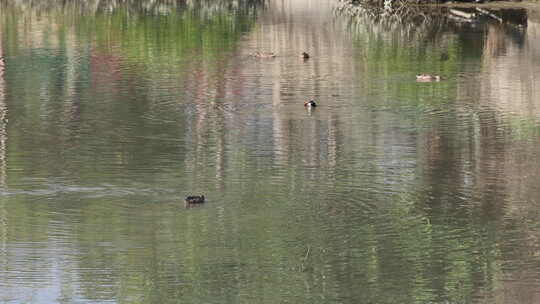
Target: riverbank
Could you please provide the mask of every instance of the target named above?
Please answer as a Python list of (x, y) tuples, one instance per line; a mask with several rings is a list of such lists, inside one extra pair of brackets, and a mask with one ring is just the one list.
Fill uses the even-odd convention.
[[(441, 3), (437, 3), (437, 1), (427, 1), (423, 3), (419, 3), (414, 1), (410, 1), (407, 5), (416, 6), (427, 6), (450, 7), (479, 7), (477, 6), (492, 8), (527, 8), (540, 7), (540, 0), (528, 0), (524, 1), (487, 1), (482, 3), (474, 2), (462, 2), (450, 1)], [(377, 1), (379, 0), (374, 1), (342, 0), (338, 1), (348, 3), (355, 5), (361, 4), (370, 5), (385, 5), (385, 0)], [(404, 4), (402, 1), (400, 4)]]
[(418, 23), (417, 17), (422, 16), (422, 23), (432, 19), (440, 20), (441, 15), (455, 22), (462, 23), (472, 23), (485, 22), (490, 20), (494, 20), (498, 22), (517, 26), (521, 28), (526, 27), (529, 20), (538, 20), (540, 9), (540, 2), (536, 1), (524, 1), (520, 2), (510, 1), (497, 1), (486, 3), (449, 3), (414, 3), (398, 2), (391, 4), (383, 5), (379, 5), (380, 1), (371, 1), (359, 2), (348, 0), (340, 0), (340, 4), (338, 10), (348, 15), (357, 17), (362, 16), (366, 18), (392, 23), (397, 22), (400, 28), (403, 21), (408, 20), (414, 24)]
[(519, 1), (521, 2), (513, 1), (498, 1), (481, 3), (459, 2), (451, 2), (435, 4), (422, 4), (425, 5), (435, 6), (454, 7), (474, 7), (497, 8), (540, 8), (540, 1), (531, 0), (529, 1)]

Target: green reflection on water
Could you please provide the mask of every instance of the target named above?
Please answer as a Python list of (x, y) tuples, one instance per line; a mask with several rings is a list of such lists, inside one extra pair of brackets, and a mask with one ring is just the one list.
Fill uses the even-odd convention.
[[(100, 163), (120, 165), (152, 161), (159, 152), (149, 141), (171, 139), (170, 143), (160, 144), (159, 149), (180, 149), (177, 139), (182, 138), (184, 123), (174, 114), (175, 123), (166, 128), (145, 118), (152, 115), (154, 100), (162, 97), (163, 90), (154, 90), (155, 82), (171, 82), (167, 96), (181, 100), (185, 92), (175, 83), (180, 83), (191, 74), (197, 65), (203, 65), (208, 79), (222, 77), (221, 73), (242, 34), (250, 29), (256, 16), (256, 5), (245, 2), (240, 8), (207, 12), (202, 8), (179, 7), (165, 15), (134, 13), (129, 6), (121, 6), (110, 13), (82, 14), (78, 11), (67, 10), (38, 11), (4, 10), (5, 46), (4, 52), (11, 68), (6, 69), (5, 77), (11, 121), (9, 125), (12, 139), (8, 148), (12, 151), (11, 164), (31, 167), (42, 172), (43, 176), (58, 176), (65, 172), (77, 176), (84, 175), (100, 179)], [(34, 154), (30, 161), (18, 161), (17, 155)], [(130, 153), (137, 148), (139, 153)]]
[[(266, 142), (249, 142), (244, 129), (231, 134), (226, 128), (230, 113), (200, 101), (208, 98), (189, 95), (193, 88), (179, 86), (201, 71), (210, 76), (195, 79), (209, 92), (217, 86), (210, 81), (221, 76), (242, 35), (253, 27), (257, 10), (204, 14), (194, 9), (173, 10), (164, 15), (136, 14), (122, 6), (109, 14), (70, 16), (64, 12), (41, 16), (46, 22), (21, 26), (21, 20), (5, 15), (3, 43), (9, 66), (5, 74), (7, 104), (9, 108), (7, 182), (0, 203), (3, 289), (14, 290), (14, 303), (25, 295), (17, 289), (35, 290), (44, 285), (57, 291), (62, 302), (103, 301), (153, 303), (457, 303), (490, 302), (501, 288), (505, 269), (521, 270), (536, 262), (534, 243), (520, 242), (538, 230), (537, 215), (529, 213), (527, 222), (507, 210), (507, 181), (488, 179), (501, 173), (493, 162), (501, 159), (497, 145), (508, 145), (505, 138), (492, 138), (485, 154), (469, 157), (474, 152), (467, 131), (482, 140), (472, 127), (455, 124), (460, 109), (452, 107), (459, 94), (455, 76), (463, 60), (459, 39), (451, 37), (442, 45), (402, 47), (400, 43), (360, 37), (369, 44), (357, 46), (358, 79), (376, 96), (353, 115), (373, 117), (371, 112), (384, 112), (381, 129), (373, 128), (366, 137), (360, 131), (347, 134), (346, 117), (330, 123), (320, 115), (311, 120), (289, 119), (291, 142), (285, 161), (258, 147)], [(182, 209), (181, 196), (194, 189), (207, 193), (210, 201), (202, 208)], [(423, 71), (443, 74), (449, 81), (421, 84), (406, 80)], [(389, 132), (384, 122), (406, 129), (398, 134), (407, 138), (407, 143), (379, 140)], [(255, 126), (265, 141), (268, 127), (262, 119)], [(337, 135), (333, 157), (329, 142), (332, 131)], [(311, 124), (319, 133), (310, 133), (304, 121)], [(483, 116), (480, 125), (496, 121)], [(387, 147), (399, 150), (385, 157)], [(414, 145), (416, 138), (428, 147)], [(480, 169), (470, 174), (476, 164)]]

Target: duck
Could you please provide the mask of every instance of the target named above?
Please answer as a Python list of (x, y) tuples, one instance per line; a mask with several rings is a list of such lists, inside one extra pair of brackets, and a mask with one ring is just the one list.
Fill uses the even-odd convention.
[(187, 196), (185, 199), (185, 204), (188, 205), (197, 204), (201, 204), (205, 202), (205, 197), (204, 195), (200, 195), (200, 196), (195, 195), (193, 196)]
[(304, 103), (304, 107), (310, 108), (312, 107), (316, 107), (317, 105), (316, 103), (313, 99), (305, 102)]
[(424, 74), (418, 74), (420, 75), (416, 75), (416, 80), (419, 82), (425, 82), (436, 81), (440, 81), (441, 79), (442, 78), (438, 75)]
[(251, 55), (255, 57), (262, 58), (272, 58), (276, 57), (276, 54), (273, 52), (260, 52), (258, 51), (252, 54)]
[(306, 52), (302, 52), (301, 55), (302, 58), (305, 59), (309, 59), (310, 57), (310, 55)]

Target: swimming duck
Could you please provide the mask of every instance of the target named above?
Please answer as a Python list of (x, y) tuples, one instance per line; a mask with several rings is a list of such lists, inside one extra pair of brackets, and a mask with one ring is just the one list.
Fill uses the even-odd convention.
[(252, 56), (260, 58), (272, 58), (276, 57), (276, 54), (272, 52), (260, 52), (258, 51), (254, 53), (253, 52)]
[(198, 204), (201, 204), (205, 202), (205, 198), (204, 195), (200, 195), (202, 196), (187, 196), (185, 199), (186, 206), (187, 205)]
[(310, 100), (305, 102), (304, 103), (304, 107), (310, 108), (312, 107), (316, 107), (317, 105), (315, 101), (314, 100)]
[(441, 79), (442, 78), (438, 75), (424, 74), (418, 74), (420, 75), (416, 75), (416, 80), (419, 82), (425, 82), (436, 81), (440, 81)]
[(302, 52), (301, 55), (302, 58), (305, 59), (309, 59), (310, 57), (310, 55), (306, 52)]

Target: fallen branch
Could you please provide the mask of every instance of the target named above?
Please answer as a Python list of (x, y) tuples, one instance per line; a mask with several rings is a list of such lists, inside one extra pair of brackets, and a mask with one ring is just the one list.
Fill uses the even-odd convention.
[(453, 14), (460, 17), (468, 19), (473, 19), (477, 16), (476, 15), (475, 13), (470, 13), (466, 12), (456, 9), (451, 9), (448, 11)]

